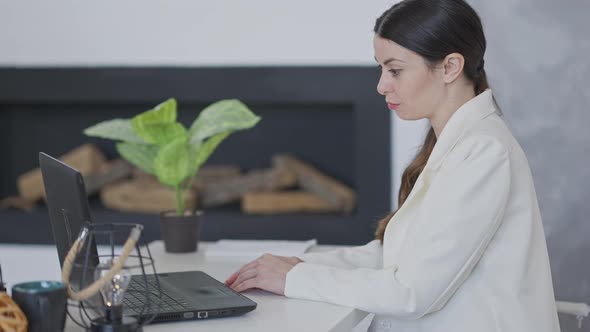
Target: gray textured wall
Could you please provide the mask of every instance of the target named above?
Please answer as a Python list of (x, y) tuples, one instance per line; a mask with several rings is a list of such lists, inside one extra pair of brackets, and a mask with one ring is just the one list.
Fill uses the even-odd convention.
[[(532, 169), (548, 242), (556, 299), (590, 303), (590, 90), (588, 86), (590, 77), (590, 0), (553, 1), (549, 0), (469, 0), (482, 18), (488, 43), (485, 61), (490, 83), (504, 112), (505, 119), (527, 154)], [(577, 329), (577, 322), (574, 318), (560, 316), (562, 331), (590, 331), (590, 318), (586, 319), (581, 330)]]

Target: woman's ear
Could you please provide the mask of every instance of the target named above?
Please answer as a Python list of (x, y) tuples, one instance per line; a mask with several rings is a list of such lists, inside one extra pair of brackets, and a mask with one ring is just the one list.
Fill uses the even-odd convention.
[(451, 83), (455, 81), (459, 77), (463, 70), (464, 66), (464, 58), (461, 54), (457, 53), (452, 53), (447, 55), (443, 61), (443, 70), (444, 68), (443, 77), (443, 81), (446, 83)]

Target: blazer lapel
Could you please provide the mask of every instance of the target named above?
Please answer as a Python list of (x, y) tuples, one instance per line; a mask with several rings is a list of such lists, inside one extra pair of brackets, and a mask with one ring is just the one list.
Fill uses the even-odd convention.
[(442, 164), (445, 158), (459, 140), (464, 133), (478, 121), (495, 112), (501, 113), (494, 99), (491, 89), (486, 90), (467, 102), (456, 111), (448, 121), (439, 137), (423, 171), (418, 178), (410, 194), (403, 205), (406, 206), (411, 205), (415, 197), (419, 197), (418, 193), (428, 188), (432, 178), (436, 173)]
[(438, 170), (447, 155), (465, 132), (473, 126), (478, 121), (495, 112), (499, 112), (499, 109), (493, 97), (491, 89), (487, 89), (463, 105), (454, 113), (445, 125), (442, 132), (439, 136), (431, 155), (429, 158), (425, 169), (431, 169)]

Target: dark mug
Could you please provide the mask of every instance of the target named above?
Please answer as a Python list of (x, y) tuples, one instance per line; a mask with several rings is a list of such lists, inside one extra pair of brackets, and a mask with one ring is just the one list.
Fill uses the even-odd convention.
[(67, 299), (67, 294), (66, 287), (62, 282), (54, 281), (34, 281), (17, 284), (12, 287), (12, 297), (15, 303), (17, 303), (27, 318), (28, 322), (28, 332), (63, 332), (65, 326)]

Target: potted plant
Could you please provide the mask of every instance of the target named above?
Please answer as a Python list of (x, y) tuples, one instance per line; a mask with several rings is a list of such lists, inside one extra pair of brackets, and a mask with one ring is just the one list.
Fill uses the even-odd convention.
[(245, 104), (235, 99), (227, 99), (216, 102), (203, 109), (188, 130), (177, 119), (177, 102), (172, 97), (153, 108), (130, 119), (113, 119), (99, 123), (84, 130), (85, 135), (109, 139), (117, 141), (116, 148), (121, 157), (146, 172), (155, 176), (161, 184), (171, 187), (176, 191), (176, 211), (162, 211), (160, 219), (163, 238), (167, 252), (191, 252), (196, 250), (199, 236), (199, 221), (200, 211), (186, 211), (185, 206), (185, 196), (196, 174), (219, 144), (234, 131), (248, 129), (257, 124), (260, 118), (249, 110)]

